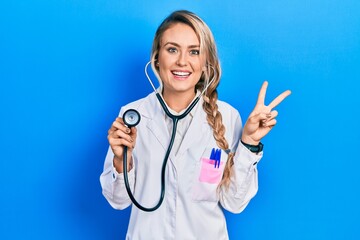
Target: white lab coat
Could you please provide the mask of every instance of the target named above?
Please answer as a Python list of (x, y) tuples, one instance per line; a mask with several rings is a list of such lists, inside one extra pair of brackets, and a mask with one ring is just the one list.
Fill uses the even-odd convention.
[[(219, 148), (214, 139), (212, 130), (207, 122), (201, 99), (197, 105), (192, 111), (193, 118), (176, 155), (171, 152), (166, 169), (166, 179), (165, 198), (160, 208), (153, 212), (145, 212), (135, 207), (132, 208), (126, 239), (146, 240), (151, 239), (161, 240), (166, 239), (191, 240), (212, 239), (217, 240), (228, 239), (226, 223), (222, 208), (234, 213), (240, 213), (247, 205), (258, 189), (257, 172), (256, 166), (262, 156), (262, 152), (257, 155), (251, 152), (241, 144), (240, 139), (242, 124), (238, 111), (223, 101), (218, 101), (218, 106), (221, 113), (226, 130), (226, 138), (232, 151), (236, 151), (234, 159), (234, 177), (228, 190), (223, 189), (217, 190), (218, 182), (220, 181), (227, 158), (226, 152), (222, 150), (221, 159), (222, 163), (220, 168), (204, 168), (203, 158), (209, 158), (212, 148)], [(152, 207), (156, 205), (159, 199), (161, 185), (160, 181), (162, 162), (171, 137), (165, 122), (165, 115), (154, 93), (146, 97), (129, 104), (121, 109), (120, 116), (129, 108), (136, 109), (141, 115), (141, 120), (137, 128), (138, 136), (133, 153), (134, 167), (128, 174), (133, 193), (138, 202), (146, 207)], [(105, 160), (103, 173), (100, 178), (103, 194), (113, 208), (118, 209), (127, 208), (131, 203), (125, 188), (122, 174), (118, 174), (113, 167), (113, 154), (110, 147)], [(200, 175), (205, 178), (207, 173), (218, 175), (216, 182), (200, 179)]]

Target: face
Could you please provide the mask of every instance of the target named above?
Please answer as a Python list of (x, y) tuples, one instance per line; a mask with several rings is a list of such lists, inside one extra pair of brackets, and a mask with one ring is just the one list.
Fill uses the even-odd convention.
[(200, 79), (203, 69), (205, 61), (200, 52), (200, 42), (194, 30), (188, 25), (181, 23), (176, 23), (164, 32), (160, 42), (160, 47), (158, 55), (158, 64), (159, 74), (163, 83), (163, 93), (164, 97), (174, 94), (184, 94), (190, 97), (194, 97), (195, 93), (195, 86)]

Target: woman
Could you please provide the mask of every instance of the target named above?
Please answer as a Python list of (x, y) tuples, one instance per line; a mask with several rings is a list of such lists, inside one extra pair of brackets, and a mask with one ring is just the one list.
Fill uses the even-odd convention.
[[(175, 140), (166, 169), (166, 191), (164, 200), (160, 208), (152, 212), (144, 212), (133, 206), (126, 239), (228, 239), (225, 217), (222, 208), (234, 213), (240, 213), (246, 206), (257, 191), (257, 170), (256, 165), (262, 157), (262, 145), (260, 141), (276, 123), (277, 112), (273, 108), (289, 95), (290, 91), (283, 92), (268, 106), (264, 105), (267, 82), (261, 88), (256, 106), (243, 127), (239, 114), (236, 109), (218, 99), (217, 88), (219, 84), (221, 72), (215, 42), (209, 28), (199, 17), (189, 11), (176, 11), (164, 20), (157, 30), (153, 44), (151, 58), (152, 67), (160, 82), (160, 92), (172, 114), (181, 114), (194, 99), (208, 86), (198, 103), (187, 116), (178, 123)], [(121, 117), (115, 120), (108, 132), (110, 146), (104, 165), (104, 171), (100, 177), (104, 196), (115, 209), (123, 209), (132, 204), (124, 187), (123, 167), (123, 145), (128, 147), (127, 156), (129, 160), (127, 167), (129, 179), (133, 194), (140, 204), (150, 207), (156, 205), (159, 199), (161, 167), (163, 159), (169, 143), (172, 129), (172, 121), (164, 112), (156, 98), (155, 94), (151, 93), (146, 97), (127, 105), (121, 109), (120, 117), (127, 109), (133, 108), (140, 112), (141, 120), (138, 126), (129, 128), (125, 126)]]

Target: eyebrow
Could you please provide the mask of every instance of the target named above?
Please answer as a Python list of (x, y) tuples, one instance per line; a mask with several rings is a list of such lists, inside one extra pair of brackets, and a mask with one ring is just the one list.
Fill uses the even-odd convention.
[[(164, 48), (166, 45), (170, 45), (168, 44), (173, 45), (179, 47), (180, 47), (180, 45), (174, 42), (168, 42), (164, 44)], [(189, 45), (188, 48), (198, 48), (201, 46), (199, 45)]]

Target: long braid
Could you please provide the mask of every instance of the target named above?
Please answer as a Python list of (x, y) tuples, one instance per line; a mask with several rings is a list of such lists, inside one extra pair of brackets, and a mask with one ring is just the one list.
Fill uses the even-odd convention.
[[(208, 94), (203, 97), (204, 101), (203, 104), (203, 108), (207, 115), (207, 120), (209, 124), (213, 130), (213, 135), (215, 139), (217, 144), (221, 149), (226, 150), (230, 147), (225, 137), (225, 127), (222, 122), (222, 114), (218, 111), (218, 107), (217, 103), (218, 95), (216, 88), (218, 86), (210, 86), (207, 92)], [(228, 159), (224, 168), (223, 178), (219, 184), (219, 189), (224, 185), (228, 189), (232, 175), (232, 167), (234, 164), (233, 158), (235, 153), (230, 152), (228, 155)]]

